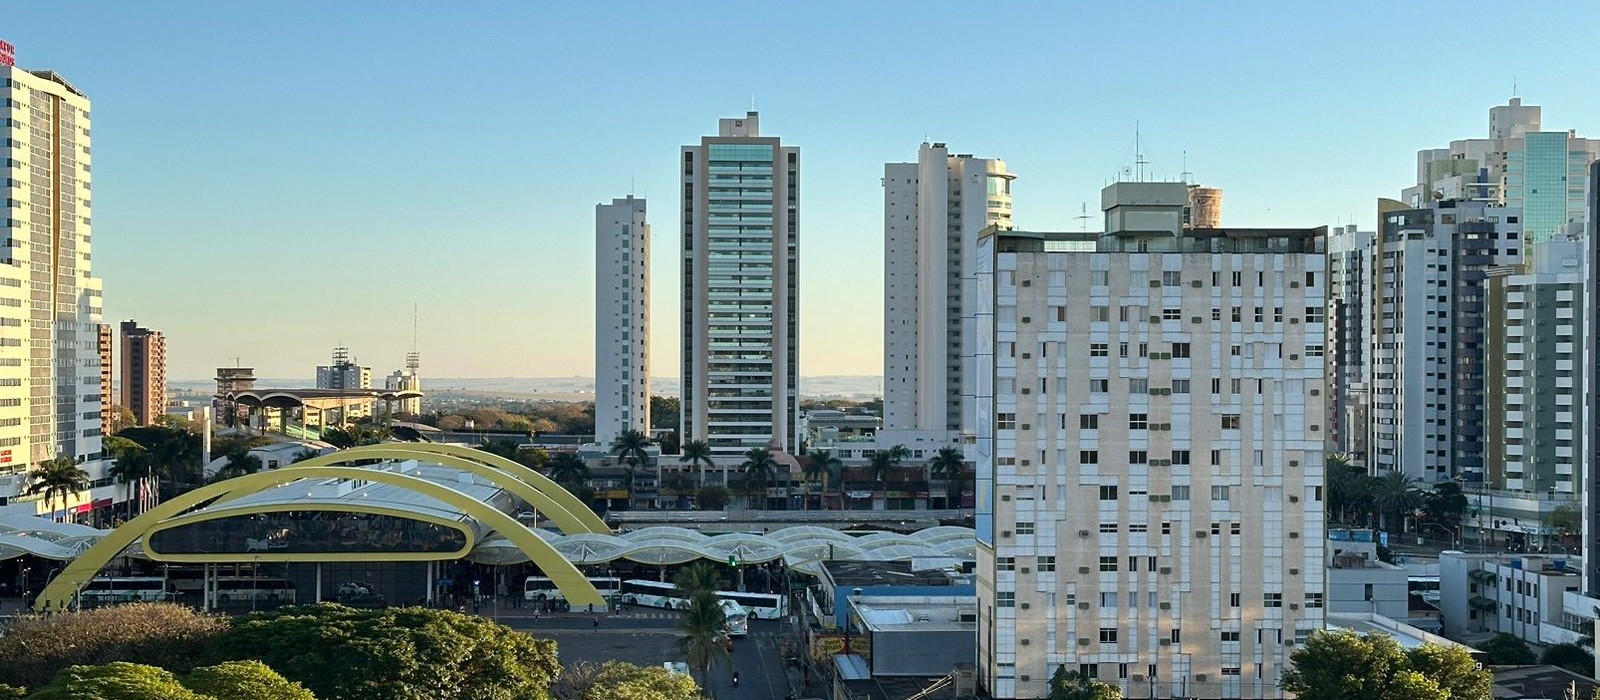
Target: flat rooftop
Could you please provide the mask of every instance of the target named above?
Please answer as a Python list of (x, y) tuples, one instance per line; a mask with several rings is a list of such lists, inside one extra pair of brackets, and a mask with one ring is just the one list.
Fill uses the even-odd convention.
[(911, 562), (828, 561), (824, 565), (827, 575), (839, 587), (896, 585), (901, 586), (947, 586), (955, 584), (944, 570), (913, 571)]

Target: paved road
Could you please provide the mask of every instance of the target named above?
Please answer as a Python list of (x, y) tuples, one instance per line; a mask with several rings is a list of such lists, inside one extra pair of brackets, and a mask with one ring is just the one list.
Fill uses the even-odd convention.
[[(542, 615), (535, 620), (531, 615), (499, 616), (501, 623), (557, 642), (562, 664), (616, 660), (643, 665), (659, 665), (664, 662), (685, 660), (678, 648), (677, 614), (666, 611), (635, 610), (617, 615), (590, 615), (583, 613)], [(781, 627), (778, 621), (752, 621), (751, 635), (735, 640), (731, 666), (715, 666), (708, 674), (707, 688), (720, 700), (783, 700), (790, 690), (778, 648)], [(733, 669), (740, 673), (740, 683), (735, 687), (730, 679)]]

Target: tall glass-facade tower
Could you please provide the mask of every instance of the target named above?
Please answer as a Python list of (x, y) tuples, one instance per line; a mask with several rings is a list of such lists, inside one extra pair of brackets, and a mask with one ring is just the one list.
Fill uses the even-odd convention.
[(683, 248), (682, 363), (682, 439), (707, 441), (717, 457), (731, 458), (751, 448), (775, 446), (792, 453), (797, 451), (798, 365), (797, 150), (759, 133), (757, 112), (719, 122), (719, 134), (682, 149)]

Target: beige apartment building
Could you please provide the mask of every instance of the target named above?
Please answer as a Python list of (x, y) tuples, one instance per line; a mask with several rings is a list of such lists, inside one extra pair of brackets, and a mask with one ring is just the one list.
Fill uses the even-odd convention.
[(134, 320), (121, 322), (121, 356), (120, 393), (122, 405), (130, 409), (138, 426), (156, 423), (166, 412), (166, 351), (164, 334), (138, 325)]
[(1295, 644), (1324, 625), (1325, 254), (1323, 229), (1188, 228), (1181, 223), (1188, 193), (1182, 183), (1116, 183), (1103, 191), (1107, 233), (1038, 233), (992, 230), (981, 239), (974, 267), (975, 307), (966, 319), (977, 340), (970, 366), (977, 376), (970, 453), (977, 470), (979, 681), (995, 698), (1042, 698), (1051, 674), (1061, 665), (1120, 687), (1125, 697), (1277, 698), (1277, 681)]

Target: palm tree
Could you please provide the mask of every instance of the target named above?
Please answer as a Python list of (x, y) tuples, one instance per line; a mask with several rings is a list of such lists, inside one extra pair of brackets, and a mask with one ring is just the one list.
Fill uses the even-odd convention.
[(752, 508), (756, 508), (755, 496), (765, 493), (766, 484), (775, 477), (777, 465), (768, 448), (759, 447), (748, 450), (744, 453), (745, 460), (741, 466), (741, 472), (743, 479), (743, 486)]
[[(842, 468), (842, 461), (829, 450), (814, 450), (807, 455), (808, 463), (803, 472), (803, 478), (809, 482), (813, 481), (820, 482), (822, 486), (821, 499), (822, 507), (826, 510), (826, 498), (829, 481), (835, 470)], [(807, 498), (805, 502), (808, 508), (809, 499)]]
[(562, 452), (554, 456), (549, 463), (549, 478), (554, 481), (571, 490), (581, 484), (589, 478), (589, 471), (584, 461), (572, 452)]
[[(1393, 515), (1401, 524), (1401, 531), (1404, 532), (1404, 514), (1418, 509), (1425, 501), (1417, 479), (1399, 471), (1390, 471), (1379, 477), (1372, 478), (1372, 497), (1375, 504), (1384, 516)], [(1387, 522), (1385, 526), (1393, 526)]]
[(256, 473), (261, 470), (263, 465), (260, 458), (250, 454), (247, 449), (241, 447), (228, 453), (226, 463), (216, 471), (211, 480), (213, 482), (219, 482), (239, 476)]
[(869, 462), (869, 471), (875, 485), (875, 490), (885, 490), (885, 481), (895, 462), (891, 450), (881, 450), (874, 453)]
[(631, 493), (636, 471), (639, 465), (647, 463), (649, 458), (649, 453), (647, 449), (652, 443), (651, 439), (643, 432), (631, 429), (621, 432), (613, 442), (612, 447), (613, 454), (627, 464), (624, 480), (627, 490)]
[(700, 561), (680, 570), (674, 581), (675, 585), (679, 591), (683, 593), (685, 598), (692, 598), (701, 593), (708, 592), (713, 594), (717, 592), (720, 581), (720, 576), (714, 567), (707, 562)]
[(64, 505), (70, 503), (71, 497), (89, 489), (90, 483), (88, 473), (79, 467), (72, 457), (64, 455), (41, 463), (27, 475), (31, 483), (25, 492), (28, 495), (43, 495), (50, 513), (54, 519), (56, 499), (60, 497)]
[(968, 474), (961, 449), (953, 447), (942, 447), (929, 462), (929, 473), (931, 477), (946, 482), (946, 508), (959, 508), (962, 494), (961, 487)]
[(123, 486), (125, 499), (130, 515), (134, 512), (133, 499), (134, 485), (141, 481), (150, 470), (150, 453), (145, 447), (129, 439), (115, 436), (106, 436), (103, 442), (103, 449), (112, 455), (114, 460), (107, 473), (116, 484)]
[(294, 453), (291, 458), (291, 464), (303, 462), (321, 456), (318, 450), (310, 448), (304, 448)]
[(707, 674), (712, 666), (729, 660), (729, 651), (722, 645), (720, 637), (726, 633), (726, 618), (720, 601), (714, 592), (702, 591), (692, 596), (689, 603), (682, 611), (678, 627), (684, 634), (679, 641), (681, 650), (690, 667), (699, 672), (701, 686), (705, 687)]
[(693, 440), (680, 446), (679, 461), (687, 466), (692, 471), (697, 473), (700, 478), (696, 487), (705, 487), (703, 477), (705, 469), (714, 465), (711, 449), (707, 441), (703, 440)]
[(911, 455), (911, 451), (903, 444), (897, 444), (889, 449), (888, 453), (891, 465), (896, 467), (900, 466), (903, 460)]

